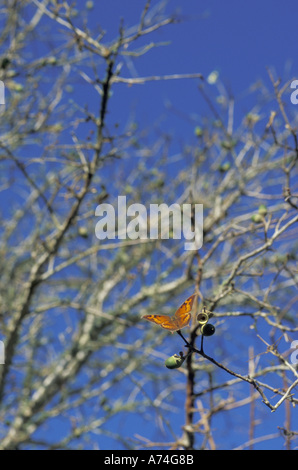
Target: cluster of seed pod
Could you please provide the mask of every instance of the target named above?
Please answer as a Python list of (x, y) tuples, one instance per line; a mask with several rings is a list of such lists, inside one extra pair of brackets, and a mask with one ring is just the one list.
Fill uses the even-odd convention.
[[(212, 336), (215, 332), (215, 326), (210, 323), (208, 323), (211, 312), (207, 311), (204, 307), (202, 311), (198, 314), (197, 319), (197, 320), (200, 326), (201, 324), (200, 330), (202, 335), (205, 336)], [(165, 364), (166, 367), (170, 369), (176, 369), (181, 367), (187, 356), (183, 356), (183, 352), (180, 351), (179, 355), (175, 354), (170, 357), (166, 359)]]
[(210, 312), (204, 307), (202, 311), (198, 314), (197, 319), (198, 322), (201, 326), (201, 334), (204, 336), (212, 336), (215, 332), (215, 328), (213, 324), (208, 323), (211, 312)]

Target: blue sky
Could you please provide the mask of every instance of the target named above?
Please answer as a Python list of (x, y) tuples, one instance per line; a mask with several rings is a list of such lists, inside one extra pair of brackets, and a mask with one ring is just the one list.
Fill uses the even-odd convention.
[[(298, 9), (297, 3), (291, 0), (283, 4), (276, 0), (253, 1), (248, 2), (236, 0), (222, 1), (170, 0), (166, 8), (169, 13), (176, 12), (181, 22), (163, 28), (136, 44), (140, 46), (146, 41), (169, 42), (169, 45), (154, 48), (142, 57), (130, 62), (130, 69), (124, 66), (120, 75), (130, 78), (132, 70), (136, 77), (185, 73), (202, 73), (205, 78), (214, 70), (219, 71), (219, 77), (229, 92), (238, 100), (234, 117), (241, 119), (250, 109), (252, 103), (246, 96), (246, 92), (253, 83), (262, 80), (268, 88), (272, 89), (267, 70), (267, 66), (285, 81), (298, 75), (296, 59), (298, 39), (296, 16)], [(179, 113), (191, 116), (199, 121), (204, 112), (205, 106), (198, 92), (199, 80), (154, 82), (129, 88), (121, 84), (114, 88), (115, 99), (110, 101), (110, 114), (122, 123), (129, 121), (135, 114), (141, 126), (149, 126), (163, 118), (164, 129), (184, 139), (193, 138), (193, 128), (187, 120), (177, 116)], [(138, 21), (144, 2), (114, 0), (96, 2), (90, 25), (97, 23), (107, 32), (104, 40), (109, 41), (117, 35), (121, 17), (125, 27), (130, 27)], [(165, 109), (171, 104), (175, 111), (169, 112)]]

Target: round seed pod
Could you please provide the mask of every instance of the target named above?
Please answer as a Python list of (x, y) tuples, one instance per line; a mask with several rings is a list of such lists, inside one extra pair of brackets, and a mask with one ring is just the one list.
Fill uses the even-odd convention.
[(267, 209), (266, 205), (262, 204), (259, 206), (258, 213), (262, 216), (266, 216), (267, 214)]
[(215, 333), (215, 329), (214, 325), (207, 323), (209, 324), (204, 324), (201, 328), (201, 332), (203, 336), (211, 336)]
[(185, 359), (186, 358), (182, 355), (178, 356), (179, 355), (175, 354), (174, 355), (166, 359), (165, 364), (165, 366), (169, 369), (175, 369), (181, 367)]
[(209, 316), (207, 312), (202, 311), (202, 312), (197, 315), (197, 320), (199, 324), (204, 325), (208, 322), (209, 318)]
[(258, 213), (259, 214), (253, 214), (251, 218), (251, 220), (255, 223), (261, 223), (263, 221), (263, 217), (262, 215)]

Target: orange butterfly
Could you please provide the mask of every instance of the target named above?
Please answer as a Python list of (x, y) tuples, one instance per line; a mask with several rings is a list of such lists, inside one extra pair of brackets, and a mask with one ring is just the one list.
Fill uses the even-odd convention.
[(181, 329), (185, 327), (189, 324), (191, 317), (191, 312), (196, 294), (194, 294), (185, 300), (184, 302), (175, 313), (173, 316), (162, 315), (156, 314), (149, 315), (145, 315), (141, 318), (144, 318), (151, 322), (155, 323), (163, 328), (171, 331), (172, 333)]

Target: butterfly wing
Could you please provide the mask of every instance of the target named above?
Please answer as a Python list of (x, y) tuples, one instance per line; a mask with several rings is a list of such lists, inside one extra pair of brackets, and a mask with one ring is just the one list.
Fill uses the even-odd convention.
[(154, 314), (148, 315), (144, 315), (143, 318), (160, 326), (165, 329), (169, 330), (172, 332), (177, 331), (185, 327), (189, 324), (191, 317), (191, 312), (196, 295), (195, 294), (186, 299), (183, 303), (172, 317), (165, 315)]
[(173, 318), (169, 316), (165, 315), (155, 315), (151, 314), (153, 315), (144, 315), (143, 318), (147, 319), (147, 320), (156, 324), (164, 328), (169, 330), (174, 331), (178, 330), (179, 328)]
[(190, 321), (191, 317), (191, 312), (196, 295), (194, 293), (193, 295), (186, 299), (176, 312), (174, 316), (177, 320), (177, 324), (178, 328), (176, 329), (181, 329), (188, 325)]

